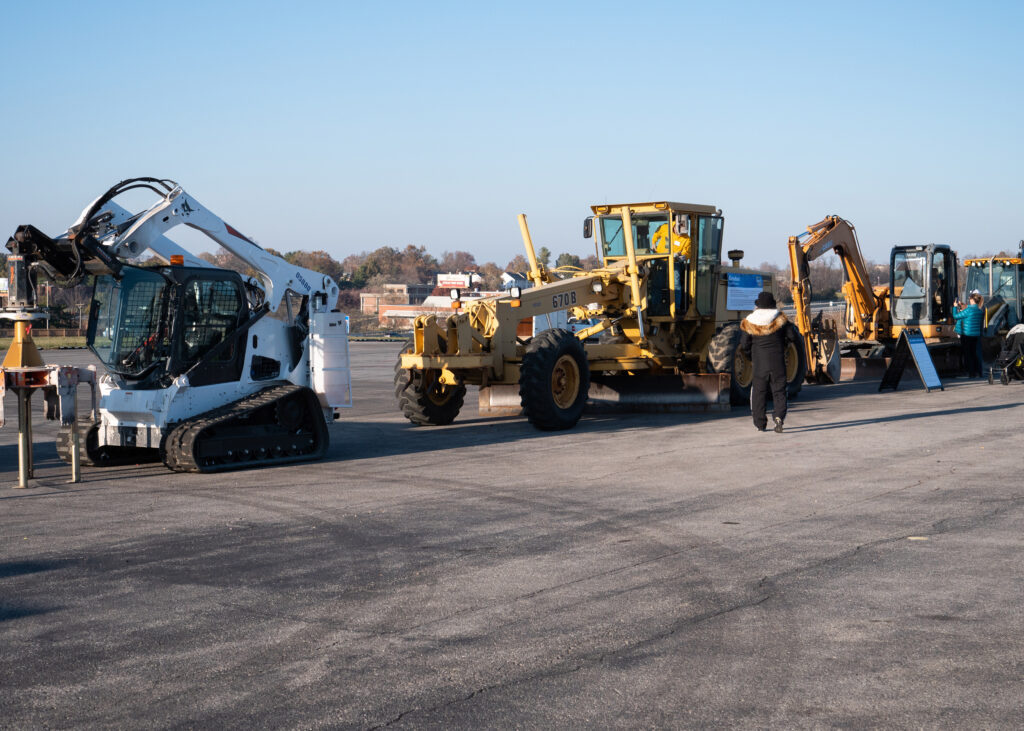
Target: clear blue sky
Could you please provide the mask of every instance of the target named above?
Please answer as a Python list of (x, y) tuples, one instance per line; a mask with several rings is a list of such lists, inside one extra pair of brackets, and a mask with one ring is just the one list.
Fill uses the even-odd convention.
[(965, 255), (1013, 248), (1024, 235), (1022, 124), (1024, 117), (1024, 2), (765, 3), (351, 2), (144, 3), (98, 2), (4, 3), (0, 15), (5, 47), (0, 76), (0, 233), (6, 238), (20, 223), (33, 223), (53, 235), (65, 229), (88, 202), (122, 177), (171, 177), (211, 209), (264, 245), (284, 250), (322, 248), (339, 257), (382, 246), (422, 245), (435, 254), (460, 248), (502, 265), (522, 250), (515, 214), (527, 213), (536, 245), (585, 255), (594, 249), (579, 233), (590, 204), (664, 199), (718, 205), (726, 215), (726, 247), (746, 249), (749, 263), (784, 262), (786, 237), (832, 212), (854, 222), (867, 257), (884, 261), (893, 243), (948, 242)]

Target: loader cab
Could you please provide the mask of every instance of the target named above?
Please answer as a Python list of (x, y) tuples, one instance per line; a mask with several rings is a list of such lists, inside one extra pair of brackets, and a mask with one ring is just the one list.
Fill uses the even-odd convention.
[(908, 326), (921, 329), (925, 337), (935, 337), (952, 334), (952, 316), (953, 304), (957, 296), (957, 257), (948, 245), (933, 245), (897, 246), (892, 249), (890, 267), (890, 290), (892, 298), (892, 325), (897, 328)]
[(585, 236), (595, 233), (597, 252), (606, 267), (629, 257), (628, 238), (624, 233), (623, 210), (628, 210), (634, 252), (638, 262), (648, 267), (647, 286), (647, 314), (650, 318), (672, 320), (694, 315), (706, 317), (714, 316), (724, 220), (716, 207), (664, 202), (651, 203), (604, 206), (592, 206), (595, 216), (586, 220), (584, 227)]
[(1008, 329), (1024, 321), (1022, 306), (1024, 267), (1024, 259), (1020, 255), (1016, 257), (994, 257), (965, 260), (966, 280), (960, 299), (966, 302), (971, 291), (977, 290), (984, 296), (988, 326), (985, 334), (991, 336)]
[(197, 369), (192, 386), (236, 380), (240, 374), (247, 339), (234, 337), (241, 325), (249, 319), (250, 311), (241, 278), (236, 272), (212, 268), (175, 266), (144, 267), (125, 265), (118, 276), (107, 274), (96, 276), (86, 344), (107, 368), (139, 388), (159, 388), (178, 375)]

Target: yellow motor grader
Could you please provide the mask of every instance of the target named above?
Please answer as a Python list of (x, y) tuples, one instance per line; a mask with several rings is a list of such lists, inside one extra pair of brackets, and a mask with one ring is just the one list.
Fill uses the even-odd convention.
[[(720, 266), (724, 218), (715, 206), (660, 202), (592, 206), (593, 215), (584, 220), (584, 237), (593, 238), (603, 266), (590, 271), (549, 270), (538, 262), (524, 214), (518, 218), (530, 268), (531, 288), (512, 288), (506, 296), (463, 302), (455, 291), (451, 316), (421, 315), (415, 320), (412, 343), (401, 353), (395, 371), (395, 391), (402, 413), (417, 425), (451, 424), (463, 405), (467, 384), (479, 386), (480, 413), (490, 415), (525, 413), (531, 423), (545, 431), (574, 427), (587, 404), (641, 410), (723, 410), (748, 400), (752, 373), (748, 359), (738, 352), (740, 319), (749, 312), (758, 293), (771, 286), (771, 274), (739, 268), (740, 251), (729, 252), (733, 267)], [(516, 334), (521, 321), (561, 311), (591, 324), (576, 332), (562, 328), (546, 329), (527, 339)], [(787, 355), (787, 374), (793, 395), (800, 388), (806, 367), (802, 350), (793, 345)]]

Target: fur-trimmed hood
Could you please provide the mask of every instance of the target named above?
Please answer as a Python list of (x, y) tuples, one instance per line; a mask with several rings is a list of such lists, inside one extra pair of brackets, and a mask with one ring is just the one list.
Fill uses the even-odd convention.
[(756, 309), (740, 323), (741, 330), (753, 336), (763, 336), (772, 334), (777, 332), (787, 324), (788, 320), (784, 313), (776, 309)]

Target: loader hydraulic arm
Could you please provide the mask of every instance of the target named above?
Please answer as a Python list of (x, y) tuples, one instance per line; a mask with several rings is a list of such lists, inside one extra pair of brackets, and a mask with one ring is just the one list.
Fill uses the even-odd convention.
[[(335, 303), (339, 288), (330, 277), (318, 272), (293, 265), (260, 247), (203, 206), (173, 181), (151, 178), (136, 178), (120, 182), (90, 204), (65, 234), (53, 239), (31, 226), (20, 227), (7, 246), (13, 251), (17, 250), (60, 285), (71, 286), (88, 273), (118, 273), (122, 263), (139, 258), (149, 249), (166, 263), (174, 256), (193, 266), (209, 266), (206, 262), (192, 255), (164, 235), (167, 231), (182, 224), (200, 231), (253, 268), (259, 276), (266, 290), (266, 301), (272, 311), (277, 311), (288, 289), (305, 296), (322, 296), (321, 306)], [(147, 210), (133, 214), (112, 201), (117, 195), (139, 188), (146, 188), (158, 194), (161, 198)]]

